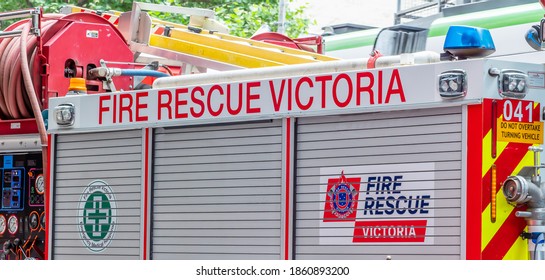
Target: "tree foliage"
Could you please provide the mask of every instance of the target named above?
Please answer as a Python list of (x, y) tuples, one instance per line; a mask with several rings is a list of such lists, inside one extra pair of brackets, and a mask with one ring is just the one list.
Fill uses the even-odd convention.
[[(277, 31), (278, 27), (278, 18), (279, 10), (278, 1), (270, 0), (261, 1), (243, 0), (226, 0), (220, 5), (214, 6), (214, 10), (216, 11), (218, 18), (223, 20), (232, 31), (232, 34), (243, 37), (249, 37), (263, 25), (267, 25), (273, 31)], [(307, 32), (309, 24), (313, 22), (308, 18), (304, 17), (304, 6), (290, 9), (290, 5), (288, 5), (286, 11), (286, 34), (290, 37), (295, 38)], [(292, 3), (292, 1), (287, 2)]]
[[(243, 37), (249, 37), (263, 25), (269, 26), (272, 31), (276, 31), (278, 27), (278, 18), (279, 8), (278, 1), (274, 0), (169, 0), (138, 0), (143, 2), (168, 5), (173, 6), (191, 7), (211, 9), (216, 12), (216, 18), (229, 27), (231, 34)], [(60, 8), (65, 5), (73, 5), (90, 9), (108, 11), (108, 10), (125, 11), (131, 11), (133, 1), (121, 0), (27, 0), (23, 1), (17, 0), (2, 0), (0, 3), (0, 11), (8, 11), (27, 8), (38, 7), (43, 7), (45, 12), (58, 12)], [(293, 5), (293, 0), (286, 0), (286, 35), (295, 38), (307, 32), (309, 24), (314, 23), (312, 20), (304, 16), (304, 9), (306, 5), (295, 7)], [(153, 13), (152, 16), (171, 21), (187, 24), (188, 18), (183, 16), (172, 14), (165, 14)]]

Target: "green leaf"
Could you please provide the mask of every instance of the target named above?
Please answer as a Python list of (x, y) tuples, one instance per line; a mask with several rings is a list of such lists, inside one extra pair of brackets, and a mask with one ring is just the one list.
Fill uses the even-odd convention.
[[(165, 0), (138, 0), (142, 2), (171, 5), (212, 9), (216, 12), (217, 19), (225, 23), (230, 29), (232, 34), (243, 37), (249, 37), (264, 24), (269, 25), (272, 30), (277, 30), (279, 9), (277, 0)], [(309, 24), (316, 22), (305, 16), (304, 11), (306, 4), (296, 8), (292, 0), (287, 0), (286, 11), (286, 27), (287, 35), (293, 38), (297, 37), (307, 32)], [(46, 13), (57, 13), (61, 7), (68, 4), (75, 5), (79, 2), (76, 0), (33, 0), (26, 1), (16, 0), (2, 0), (0, 3), (0, 11), (6, 11), (29, 8), (27, 1), (33, 7), (43, 7)], [(132, 1), (126, 0), (83, 0), (83, 7), (88, 9), (127, 11), (132, 10)], [(173, 14), (153, 12), (152, 16), (168, 21), (170, 21), (187, 24), (189, 17)], [(1, 26), (6, 27), (5, 23)]]

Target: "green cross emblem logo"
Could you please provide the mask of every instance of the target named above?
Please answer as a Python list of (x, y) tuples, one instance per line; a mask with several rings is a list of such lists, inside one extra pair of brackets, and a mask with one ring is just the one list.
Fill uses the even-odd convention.
[(100, 252), (106, 249), (112, 241), (114, 232), (116, 227), (116, 201), (111, 188), (105, 181), (97, 180), (90, 183), (83, 192), (79, 202), (78, 229), (84, 245), (92, 252)]

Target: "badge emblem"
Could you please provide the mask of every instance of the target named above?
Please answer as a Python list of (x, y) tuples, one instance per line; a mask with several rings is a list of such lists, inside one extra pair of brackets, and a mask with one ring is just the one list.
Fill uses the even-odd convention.
[(340, 178), (330, 179), (328, 181), (328, 186), (326, 196), (326, 202), (324, 216), (324, 221), (343, 220), (355, 220), (359, 194), (360, 178), (346, 178), (342, 171)]
[(112, 188), (106, 182), (99, 180), (95, 180), (86, 187), (81, 196), (78, 209), (79, 213), (78, 218), (78, 229), (83, 243), (91, 252), (100, 252), (106, 249), (111, 244), (116, 227), (116, 200)]

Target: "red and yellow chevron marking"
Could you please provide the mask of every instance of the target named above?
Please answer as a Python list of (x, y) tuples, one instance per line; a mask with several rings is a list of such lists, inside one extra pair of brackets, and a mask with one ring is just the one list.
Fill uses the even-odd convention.
[[(527, 241), (523, 241), (519, 236), (526, 227), (526, 220), (515, 216), (516, 211), (524, 210), (510, 205), (505, 198), (501, 189), (502, 182), (510, 175), (516, 175), (525, 166), (530, 166), (534, 164), (534, 156), (533, 152), (528, 151), (529, 143), (522, 143), (497, 141), (494, 135), (498, 131), (492, 127), (503, 120), (503, 102), (486, 99), (483, 105), (482, 171), (481, 175), (482, 183), (481, 199), (482, 203), (480, 208), (481, 214), (481, 259), (501, 260), (528, 259)], [(533, 103), (532, 118), (539, 121), (539, 103)], [(530, 104), (527, 100), (525, 104)], [(495, 158), (493, 156), (495, 148)]]

